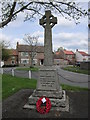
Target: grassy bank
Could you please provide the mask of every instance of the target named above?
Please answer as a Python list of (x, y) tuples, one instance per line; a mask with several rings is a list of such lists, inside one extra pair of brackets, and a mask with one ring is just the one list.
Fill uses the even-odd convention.
[(73, 72), (85, 74), (90, 74), (90, 71), (86, 70), (80, 69), (80, 67), (75, 67), (77, 66), (73, 67), (75, 66), (67, 66), (69, 67), (62, 68), (62, 69)]

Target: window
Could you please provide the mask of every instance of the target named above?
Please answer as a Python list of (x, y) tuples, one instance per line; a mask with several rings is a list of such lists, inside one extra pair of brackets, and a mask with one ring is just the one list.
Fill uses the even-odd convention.
[(21, 56), (28, 56), (28, 52), (21, 52)]
[(21, 64), (29, 64), (29, 59), (21, 59)]
[(12, 59), (15, 59), (15, 56), (12, 56)]
[(37, 59), (33, 59), (33, 65), (37, 64)]
[(12, 59), (11, 64), (14, 65), (15, 63), (14, 59), (13, 61)]

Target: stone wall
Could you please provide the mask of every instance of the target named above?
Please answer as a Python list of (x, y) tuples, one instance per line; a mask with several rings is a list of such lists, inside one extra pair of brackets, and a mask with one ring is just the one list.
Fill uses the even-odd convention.
[(90, 70), (90, 61), (88, 62), (82, 62), (80, 63), (80, 67), (81, 69)]

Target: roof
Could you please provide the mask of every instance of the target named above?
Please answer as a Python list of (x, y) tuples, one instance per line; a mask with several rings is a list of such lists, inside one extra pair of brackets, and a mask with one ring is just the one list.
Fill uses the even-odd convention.
[[(20, 52), (29, 52), (33, 49), (34, 51), (35, 47), (34, 45), (32, 49), (32, 46), (26, 45), (18, 45), (17, 49), (19, 53)], [(36, 46), (36, 50), (38, 53), (42, 52), (40, 53), (44, 52), (44, 46)]]
[(83, 56), (88, 56), (88, 54), (82, 51), (77, 51)]
[(60, 52), (56, 52), (54, 55), (54, 59), (61, 59), (61, 57)]
[(12, 55), (17, 56), (18, 54), (18, 53), (16, 49), (7, 49), (7, 50), (11, 56)]
[(74, 52), (73, 51), (65, 50), (64, 49), (64, 53), (67, 55), (74, 55)]

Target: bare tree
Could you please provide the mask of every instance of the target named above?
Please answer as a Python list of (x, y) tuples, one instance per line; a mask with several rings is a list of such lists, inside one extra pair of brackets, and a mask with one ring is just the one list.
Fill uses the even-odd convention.
[(25, 43), (29, 45), (30, 48), (29, 55), (31, 61), (31, 65), (29, 66), (33, 67), (33, 60), (36, 54), (37, 50), (38, 38), (40, 37), (36, 36), (32, 36), (28, 34), (25, 34), (24, 38), (23, 38)]
[(87, 11), (83, 9), (80, 6), (79, 8), (79, 3), (75, 2), (70, 2), (67, 0), (45, 0), (47, 1), (41, 0), (28, 0), (28, 2), (26, 2), (22, 0), (12, 0), (14, 1), (8, 0), (8, 3), (7, 0), (3, 0), (0, 2), (2, 5), (1, 7), (2, 15), (0, 15), (1, 20), (2, 20), (0, 24), (0, 28), (4, 27), (5, 26), (10, 22), (14, 20), (16, 20), (18, 14), (22, 12), (25, 13), (25, 21), (27, 20), (31, 20), (32, 18), (36, 18), (36, 14), (38, 17), (38, 15), (42, 15), (42, 11), (43, 12), (48, 9), (56, 13), (61, 15), (67, 19), (67, 17), (70, 21), (72, 17), (73, 18), (76, 24), (77, 22), (78, 24), (78, 20), (83, 16), (86, 16), (87, 15)]

